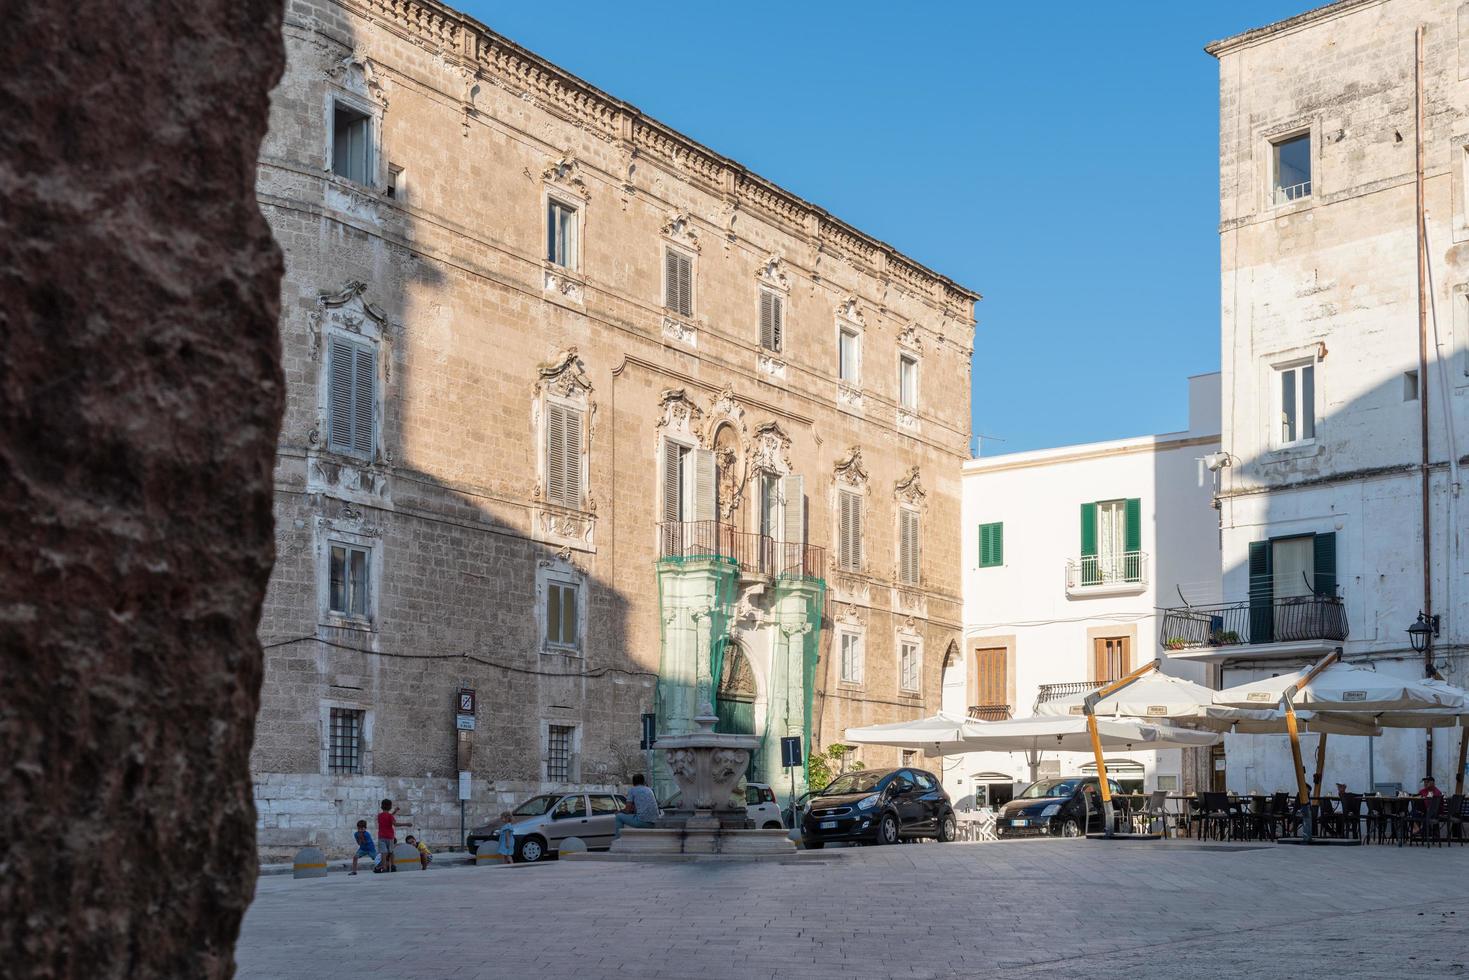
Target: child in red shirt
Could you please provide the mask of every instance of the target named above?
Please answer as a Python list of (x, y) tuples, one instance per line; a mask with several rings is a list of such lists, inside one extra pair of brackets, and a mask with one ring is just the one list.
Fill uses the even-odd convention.
[(397, 869), (394, 862), (393, 850), (396, 843), (396, 816), (399, 810), (394, 807), (391, 799), (382, 799), (381, 804), (381, 811), (377, 815), (378, 839), (379, 847), (381, 851), (384, 870), (395, 872)]

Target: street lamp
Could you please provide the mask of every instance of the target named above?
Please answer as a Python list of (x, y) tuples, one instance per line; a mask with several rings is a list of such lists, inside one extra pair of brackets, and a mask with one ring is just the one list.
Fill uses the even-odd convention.
[(1430, 617), (1420, 611), (1416, 621), (1407, 630), (1413, 650), (1418, 653), (1422, 653), (1431, 648), (1432, 640), (1440, 635), (1440, 616), (1436, 614)]

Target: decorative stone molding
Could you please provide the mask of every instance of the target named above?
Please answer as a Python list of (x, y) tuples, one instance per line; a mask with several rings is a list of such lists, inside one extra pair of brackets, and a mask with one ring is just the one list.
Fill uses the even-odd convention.
[(712, 441), (719, 426), (727, 421), (735, 426), (742, 441), (748, 434), (744, 408), (735, 396), (732, 384), (726, 384), (721, 390), (709, 410), (704, 439), (707, 448), (713, 448)]
[(923, 353), (923, 342), (916, 325), (910, 325), (898, 335), (897, 341), (898, 345), (912, 353), (920, 355)]
[[(307, 315), (311, 328), (312, 360), (320, 359), (323, 328), (328, 325), (332, 327), (374, 339), (386, 339), (389, 332), (389, 322), (385, 311), (377, 305), (366, 300), (367, 284), (359, 280), (348, 280), (336, 291), (324, 290), (318, 293), (315, 309)], [(385, 372), (389, 363), (387, 358), (382, 358)]]
[(861, 627), (866, 625), (863, 616), (864, 610), (855, 603), (846, 603), (833, 618), (835, 623), (839, 625)]
[(771, 473), (790, 473), (793, 469), (790, 457), (791, 439), (777, 421), (768, 421), (757, 426), (755, 430), (751, 465), (753, 470)]
[(576, 195), (584, 201), (590, 198), (588, 184), (581, 172), (580, 164), (574, 156), (568, 154), (557, 159), (542, 171), (541, 177), (544, 183)]
[(861, 446), (851, 446), (848, 451), (846, 456), (838, 461), (834, 468), (834, 476), (837, 484), (865, 491), (868, 480), (868, 474), (863, 464)]
[(757, 353), (757, 372), (778, 380), (787, 380), (787, 362), (767, 352), (761, 351)]
[(895, 420), (898, 427), (910, 432), (917, 433), (920, 429), (920, 422), (918, 416), (914, 413), (899, 406), (895, 412)]
[(862, 410), (864, 406), (864, 397), (861, 389), (838, 381), (837, 390), (837, 404), (843, 407), (858, 411)]
[(324, 70), (324, 74), (330, 81), (351, 92), (370, 98), (380, 106), (386, 108), (389, 100), (386, 87), (387, 75), (378, 71), (372, 59), (359, 51), (354, 51), (332, 63)]
[(570, 346), (538, 366), (538, 380), (533, 388), (536, 395), (546, 392), (568, 399), (588, 401), (593, 387), (587, 375), (576, 346)]
[(924, 593), (910, 589), (893, 587), (891, 597), (892, 609), (897, 613), (906, 616), (905, 622), (910, 632), (918, 633), (918, 622), (928, 619), (927, 597)]
[(925, 501), (926, 495), (921, 483), (919, 467), (915, 466), (910, 468), (906, 476), (895, 484), (895, 499), (900, 503), (921, 507)]
[(855, 325), (865, 328), (866, 324), (859, 300), (855, 295), (850, 295), (836, 306), (835, 311), (837, 316)]
[(872, 590), (869, 582), (850, 573), (841, 573), (831, 580), (833, 603), (846, 604), (850, 607), (859, 606), (865, 607), (871, 605)]
[(789, 291), (789, 279), (785, 271), (785, 261), (782, 255), (776, 253), (769, 256), (757, 271), (757, 279), (760, 283), (769, 287), (783, 291)]
[(670, 213), (661, 229), (662, 234), (671, 241), (675, 242), (696, 253), (700, 251), (699, 236), (690, 213), (686, 211), (676, 211)]
[(660, 415), (656, 428), (667, 429), (673, 433), (682, 434), (693, 437), (701, 430), (704, 412), (687, 394), (685, 388), (664, 389), (659, 398)]
[(664, 338), (696, 348), (698, 344), (698, 333), (696, 328), (680, 320), (665, 315), (662, 326), (662, 334)]
[(584, 283), (577, 277), (564, 268), (548, 263), (544, 269), (543, 290), (547, 293), (553, 293), (579, 304), (584, 303)]

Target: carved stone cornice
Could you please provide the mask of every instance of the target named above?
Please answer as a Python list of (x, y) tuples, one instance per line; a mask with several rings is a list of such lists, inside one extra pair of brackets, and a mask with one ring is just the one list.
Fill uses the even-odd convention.
[(569, 398), (587, 398), (592, 391), (593, 387), (578, 356), (578, 348), (572, 345), (538, 367), (539, 379), (535, 387), (536, 393), (547, 391)]
[(835, 312), (837, 316), (855, 325), (865, 328), (866, 323), (861, 308), (860, 300), (854, 295), (850, 295), (835, 307)]
[(769, 287), (783, 291), (789, 291), (789, 278), (785, 271), (785, 260), (779, 253), (770, 255), (757, 271), (756, 278), (760, 283)]
[(895, 496), (898, 501), (914, 505), (921, 505), (926, 497), (926, 493), (921, 484), (919, 467), (915, 466), (909, 470), (907, 475), (895, 484)]
[(672, 388), (663, 390), (659, 398), (660, 415), (656, 427), (682, 431), (692, 435), (699, 431), (705, 413), (688, 394), (684, 388)]
[(862, 450), (860, 446), (851, 446), (848, 451), (847, 455), (838, 461), (834, 468), (834, 475), (837, 483), (846, 485), (860, 490), (865, 489), (868, 481), (868, 474), (863, 464), (862, 455)]
[(700, 251), (699, 235), (691, 214), (686, 211), (670, 212), (660, 230), (664, 236), (696, 253)]
[(754, 470), (772, 473), (790, 473), (793, 469), (790, 457), (791, 439), (778, 422), (772, 420), (760, 424), (755, 428), (752, 466)]
[(548, 186), (558, 187), (571, 193), (584, 200), (590, 198), (588, 184), (582, 174), (579, 162), (573, 155), (567, 154), (552, 162), (542, 171), (541, 178)]

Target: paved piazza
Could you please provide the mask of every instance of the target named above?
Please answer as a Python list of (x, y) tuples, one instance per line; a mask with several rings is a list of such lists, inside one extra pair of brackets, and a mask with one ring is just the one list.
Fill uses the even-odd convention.
[(1449, 977), (1469, 974), (1469, 910), (1463, 900), (1469, 848), (1349, 848), (1070, 841), (1021, 841), (830, 850), (778, 864), (670, 865), (575, 862), (505, 868), (454, 867), (386, 876), (335, 872), (328, 879), (261, 878), (237, 954), (240, 977), (669, 978), (924, 978), (983, 977), (1194, 978)]

